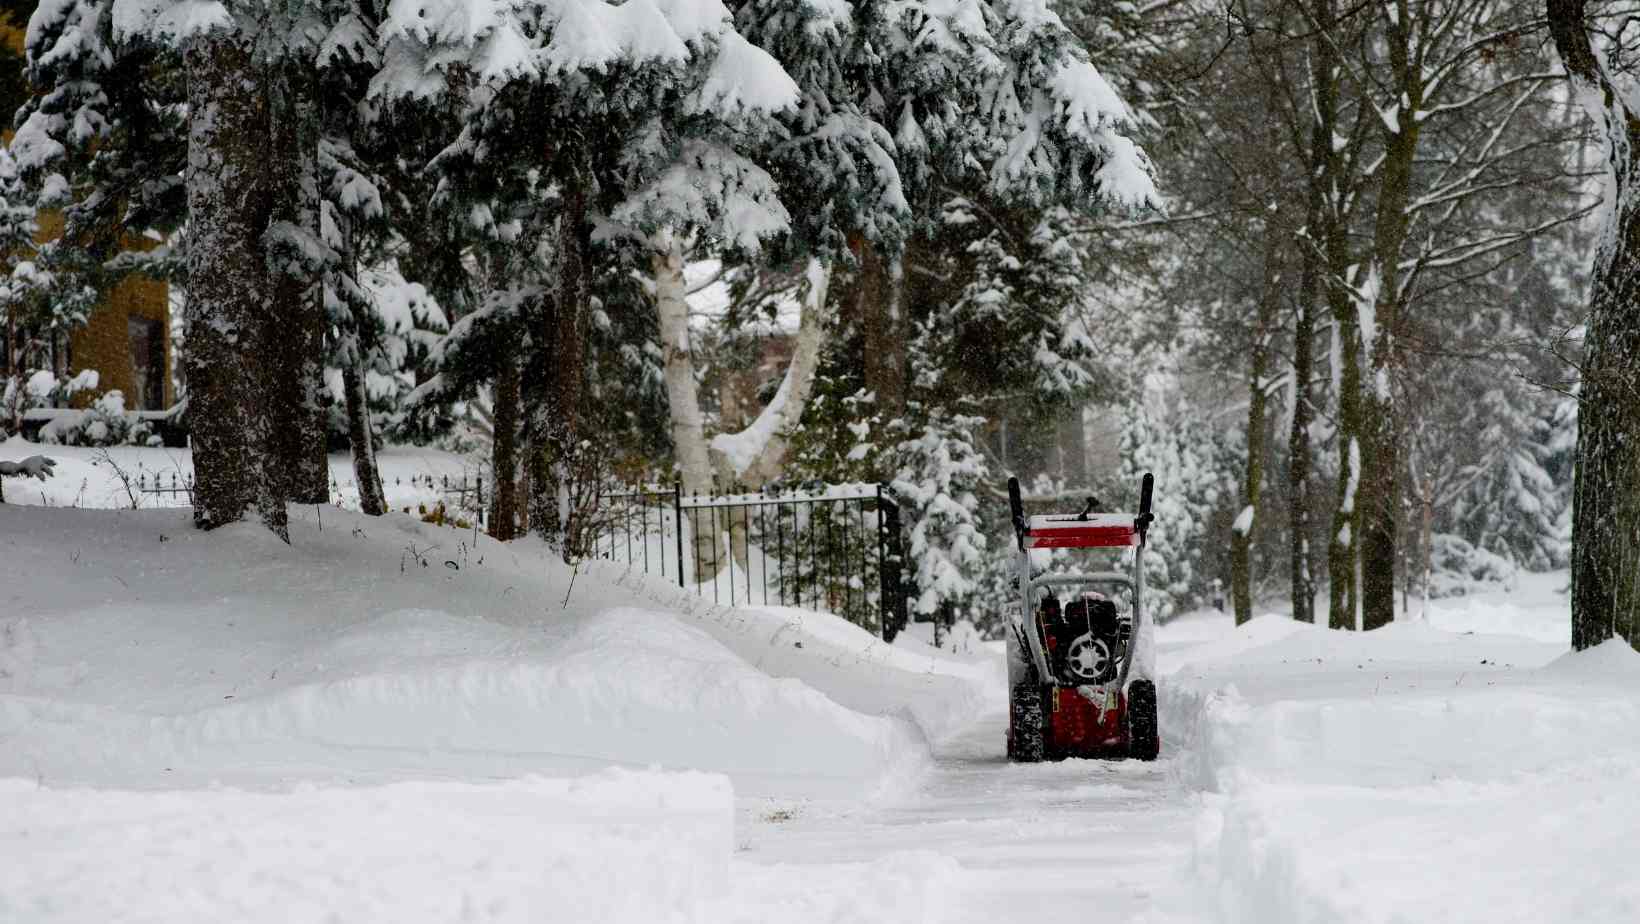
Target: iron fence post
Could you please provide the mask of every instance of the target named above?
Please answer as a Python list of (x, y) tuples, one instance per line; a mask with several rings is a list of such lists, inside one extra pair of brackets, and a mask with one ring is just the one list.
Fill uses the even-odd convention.
[(684, 563), (682, 515), (682, 500), (681, 481), (675, 481), (673, 494), (676, 529), (676, 549), (678, 581), (680, 588), (686, 587), (683, 567)]
[(902, 525), (898, 504), (885, 493), (883, 485), (877, 488), (879, 508), (883, 527), (879, 537), (880, 544), (882, 613), (880, 630), (884, 640), (890, 643), (906, 624), (906, 601), (902, 577)]

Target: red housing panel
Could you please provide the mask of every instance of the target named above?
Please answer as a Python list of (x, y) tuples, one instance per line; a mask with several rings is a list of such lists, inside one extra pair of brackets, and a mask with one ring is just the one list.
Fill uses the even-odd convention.
[(1137, 532), (1129, 526), (1090, 526), (1083, 526), (1029, 531), (1026, 538), (1026, 548), (1087, 548), (1125, 547), (1137, 545)]
[(1101, 711), (1098, 705), (1076, 690), (1069, 688), (1054, 688), (1048, 705), (1051, 710), (1046, 745), (1049, 754), (1070, 757), (1101, 757), (1120, 752), (1125, 755), (1128, 745), (1123, 720), (1126, 709), (1125, 697), (1119, 692), (1116, 697), (1116, 708)]

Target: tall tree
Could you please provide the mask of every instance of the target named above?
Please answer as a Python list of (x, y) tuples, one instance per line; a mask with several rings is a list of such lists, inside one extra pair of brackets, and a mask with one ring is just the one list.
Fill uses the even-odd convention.
[[(287, 501), (327, 499), (319, 402), (321, 317), (314, 262), (318, 225), (314, 162), (317, 154), (313, 56), (332, 28), (326, 11), (308, 3), (272, 8), (234, 4), (211, 6), (203, 16), (192, 4), (163, 2), (128, 6), (91, 0), (44, 7), (30, 31), (29, 56), (36, 84), (44, 89), (24, 115), (18, 138), (45, 195), (71, 196), (65, 236), (102, 226), (104, 255), (117, 248), (122, 236), (179, 224), (185, 199), (190, 239), (184, 255), (163, 247), (149, 259), (124, 263), (185, 272), (194, 290), (184, 320), (192, 341), (185, 358), (196, 452), (195, 522), (206, 529), (237, 520), (254, 506), (267, 526), (284, 537)], [(186, 118), (187, 145), (179, 142)]]
[(1637, 75), (1616, 48), (1597, 49), (1595, 37), (1613, 33), (1621, 42), (1632, 30), (1603, 31), (1584, 0), (1546, 0), (1550, 33), (1567, 73), (1604, 141), (1609, 199), (1613, 204), (1592, 270), (1578, 405), (1578, 434), (1573, 508), (1572, 587), (1572, 643), (1579, 650), (1616, 636), (1640, 645), (1640, 514), (1640, 384), (1640, 172), (1640, 108), (1636, 107)]

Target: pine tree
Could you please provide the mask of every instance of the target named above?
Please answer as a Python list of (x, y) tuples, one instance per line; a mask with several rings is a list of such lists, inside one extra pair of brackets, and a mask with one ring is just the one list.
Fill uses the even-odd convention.
[[(383, 97), (432, 97), (454, 92), (470, 101), (471, 109), (461, 136), (437, 160), (448, 172), (500, 170), (499, 192), (516, 201), (532, 187), (546, 191), (552, 207), (521, 223), (521, 234), (532, 237), (547, 265), (535, 314), (531, 360), (523, 366), (527, 398), (532, 527), (574, 556), (575, 512), (559, 502), (570, 486), (572, 455), (580, 443), (580, 419), (585, 378), (587, 323), (593, 309), (595, 226), (623, 211), (631, 224), (677, 220), (690, 209), (677, 184), (704, 167), (716, 178), (747, 175), (751, 167), (696, 126), (729, 113), (760, 89), (741, 80), (756, 52), (736, 36), (716, 3), (655, 4), (642, 0), (619, 7), (601, 2), (576, 2), (552, 11), (486, 5), (473, 21), (467, 4), (456, 2), (392, 11), (382, 25), (388, 53), (375, 87)], [(473, 87), (456, 86), (471, 75)]]
[(327, 499), (320, 393), (323, 317), (316, 277), (322, 260), (316, 171), (318, 111), (314, 61), (320, 44), (331, 34), (336, 10), (301, 3), (277, 9), (231, 5), (203, 10), (181, 2), (116, 7), (106, 3), (65, 3), (36, 18), (28, 40), (32, 75), (44, 91), (26, 110), (19, 131), (20, 153), (46, 193), (68, 198), (65, 238), (93, 258), (117, 248), (121, 233), (174, 227), (187, 209), (189, 236), (185, 252), (162, 249), (151, 259), (122, 262), (185, 272), (191, 290), (184, 324), (190, 340), (185, 356), (196, 467), (196, 523), (208, 528), (237, 520), (254, 504), (268, 527), (285, 536), (286, 501)]
[(949, 606), (966, 613), (978, 590), (977, 578), (987, 557), (988, 538), (981, 528), (979, 496), (993, 476), (976, 446), (974, 431), (984, 418), (912, 406), (918, 424), (913, 426), (914, 436), (895, 447), (901, 465), (891, 485), (911, 526), (907, 538), (907, 556), (914, 565), (909, 579), (916, 590), (910, 604), (914, 612), (931, 618)]

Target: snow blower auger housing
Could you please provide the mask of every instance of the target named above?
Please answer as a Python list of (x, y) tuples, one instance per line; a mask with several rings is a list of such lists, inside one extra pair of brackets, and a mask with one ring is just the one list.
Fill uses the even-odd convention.
[[(1159, 752), (1154, 661), (1153, 626), (1144, 611), (1144, 555), (1151, 514), (1153, 476), (1143, 475), (1138, 514), (1095, 513), (1093, 497), (1083, 513), (1025, 517), (1018, 479), (1009, 479), (1008, 490), (1016, 541), (1020, 606), (1011, 613), (1007, 640), (1010, 688), (1009, 759), (1024, 763), (1073, 757), (1154, 760)], [(1030, 555), (1033, 549), (1114, 549), (1133, 548), (1132, 575), (1108, 571), (1035, 576)]]

